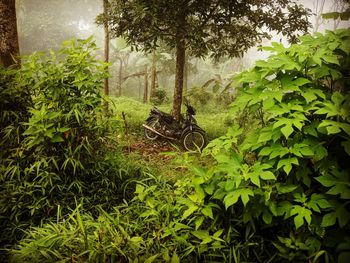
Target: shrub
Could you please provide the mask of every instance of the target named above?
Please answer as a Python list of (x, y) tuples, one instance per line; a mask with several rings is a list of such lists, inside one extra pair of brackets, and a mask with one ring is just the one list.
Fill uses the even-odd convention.
[(243, 133), (243, 127), (234, 126), (229, 129), (226, 135), (211, 142), (206, 151), (216, 159), (217, 164), (206, 173), (199, 185), (211, 199), (217, 200), (227, 211), (230, 217), (234, 217), (246, 226), (252, 225), (266, 236), (265, 243), (275, 246), (279, 252), (278, 256), (290, 261), (312, 259), (316, 261), (320, 256), (339, 262), (348, 256), (349, 251), (344, 249), (349, 243), (349, 210), (350, 188), (349, 173), (350, 137), (350, 96), (349, 92), (350, 30), (339, 30), (335, 32), (328, 31), (325, 35), (303, 36), (300, 43), (285, 49), (281, 44), (274, 43), (272, 47), (264, 48), (275, 52), (267, 61), (258, 61), (252, 70), (243, 73), (237, 77), (242, 85), (231, 111), (238, 113), (243, 111), (258, 112), (259, 127), (247, 134)]
[[(27, 237), (20, 242), (18, 249), (12, 251), (14, 260), (34, 260), (39, 261), (76, 260), (134, 262), (146, 261), (179, 262), (237, 262), (333, 261), (346, 262), (349, 252), (349, 201), (350, 195), (349, 164), (341, 160), (349, 157), (349, 118), (350, 96), (347, 87), (347, 72), (340, 65), (348, 67), (350, 48), (350, 30), (341, 30), (301, 38), (301, 43), (287, 48), (275, 43), (269, 49), (275, 52), (266, 62), (258, 62), (257, 66), (239, 76), (242, 85), (232, 111), (237, 114), (241, 111), (261, 111), (257, 119), (261, 122), (254, 132), (243, 134), (243, 127), (231, 126), (225, 135), (211, 142), (205, 152), (216, 160), (210, 167), (188, 167), (195, 174), (194, 178), (181, 179), (173, 187), (161, 180), (148, 180), (137, 184), (134, 199), (116, 207), (114, 212), (100, 214), (97, 220), (87, 213), (81, 214), (78, 209), (68, 219), (45, 225), (28, 232)], [(189, 154), (184, 154), (184, 160), (189, 159)]]
[[(113, 151), (113, 137), (109, 136), (111, 124), (103, 107), (104, 100), (101, 94), (103, 79), (107, 76), (106, 69), (107, 65), (99, 62), (94, 58), (91, 52), (95, 49), (95, 45), (90, 38), (86, 40), (74, 40), (65, 42), (61, 51), (56, 54), (51, 51), (49, 56), (42, 54), (34, 54), (23, 61), (22, 68), (17, 71), (10, 71), (6, 73), (10, 76), (0, 94), (5, 100), (9, 98), (9, 103), (15, 103), (17, 109), (11, 111), (13, 115), (2, 115), (2, 135), (9, 138), (9, 131), (18, 131), (16, 143), (11, 143), (6, 152), (1, 152), (0, 175), (1, 186), (0, 190), (1, 238), (2, 245), (11, 244), (17, 237), (22, 235), (21, 229), (25, 229), (28, 225), (37, 225), (45, 220), (54, 216), (59, 205), (66, 211), (71, 207), (75, 206), (75, 200), (84, 199), (86, 204), (92, 208), (96, 205), (108, 206), (121, 200), (117, 194), (119, 190), (118, 174), (125, 177), (124, 172), (119, 170), (116, 157), (107, 153)], [(25, 97), (17, 96), (9, 96), (17, 90), (30, 95)], [(26, 98), (31, 98), (32, 103), (26, 102)], [(22, 115), (28, 117), (21, 117), (18, 112), (20, 108)]]
[(160, 105), (164, 103), (169, 101), (169, 99), (165, 90), (161, 89), (157, 89), (155, 92), (155, 93), (150, 99), (151, 103), (155, 105)]

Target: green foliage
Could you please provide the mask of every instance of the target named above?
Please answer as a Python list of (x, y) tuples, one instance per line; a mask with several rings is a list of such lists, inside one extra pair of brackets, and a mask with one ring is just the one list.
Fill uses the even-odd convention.
[[(97, 61), (90, 52), (95, 51), (95, 45), (90, 39), (85, 40), (74, 40), (65, 42), (61, 51), (57, 53), (51, 52), (49, 56), (35, 54), (23, 60), (21, 70), (5, 72), (4, 79), (5, 85), (0, 94), (6, 103), (1, 107), (8, 107), (1, 117), (2, 127), (1, 133), (4, 138), (4, 145), (11, 139), (17, 139), (8, 145), (5, 151), (1, 151), (0, 174), (1, 186), (0, 190), (1, 238), (1, 245), (9, 244), (22, 234), (21, 230), (30, 225), (37, 225), (44, 220), (55, 215), (58, 206), (66, 211), (75, 205), (74, 199), (84, 199), (86, 204), (93, 209), (94, 205), (100, 204), (104, 206), (119, 202), (123, 194), (117, 181), (125, 176), (126, 171), (119, 170), (117, 153), (113, 149), (113, 138), (109, 136), (111, 127), (115, 129), (119, 124), (105, 117), (101, 92), (104, 79), (107, 75), (106, 70), (107, 65)], [(12, 134), (17, 134), (16, 138)]]
[[(350, 100), (348, 72), (349, 70), (350, 30), (339, 30), (322, 34), (301, 37), (301, 44), (293, 45), (288, 48), (276, 43), (264, 49), (275, 52), (267, 61), (259, 61), (252, 70), (242, 73), (237, 77), (242, 85), (237, 98), (232, 107), (232, 114), (239, 114), (244, 111), (261, 113), (256, 117), (260, 123), (254, 131), (243, 133), (243, 127), (235, 126), (229, 129), (226, 135), (211, 142), (206, 151), (216, 159), (217, 164), (202, 176), (206, 180), (199, 185), (204, 189), (210, 188), (209, 196), (223, 203), (228, 212), (235, 210), (235, 216), (241, 218), (245, 224), (260, 224), (262, 229), (274, 231), (270, 238), (281, 256), (289, 260), (304, 260), (318, 257), (323, 253), (334, 260), (336, 245), (344, 242), (349, 236), (350, 213), (348, 212), (350, 188), (349, 174), (350, 168), (348, 161), (349, 157), (350, 125)], [(342, 232), (334, 231), (338, 227)], [(237, 213), (244, 205), (241, 213)]]
[(170, 99), (168, 99), (166, 91), (162, 89), (157, 89), (153, 95), (150, 100), (151, 100), (151, 104), (152, 103), (155, 105), (160, 105), (168, 101)]
[[(250, 2), (242, 1), (195, 1), (191, 2), (183, 1), (164, 1), (150, 2), (138, 0), (130, 1), (112, 0), (110, 4), (107, 17), (99, 16), (98, 23), (102, 24), (107, 18), (112, 33), (116, 36), (123, 36), (129, 44), (147, 51), (154, 49), (161, 41), (171, 48), (179, 45), (180, 41), (184, 41), (187, 50), (196, 57), (201, 57), (209, 54), (213, 57), (218, 58), (226, 56), (237, 57), (268, 35), (266, 29), (263, 34), (260, 28), (265, 27), (269, 29), (278, 31), (289, 37), (290, 40), (296, 40), (296, 31), (300, 30), (306, 32), (309, 25), (307, 18), (310, 14), (310, 10), (295, 4), (291, 1), (285, 1), (279, 0), (274, 2), (264, 1), (254, 1)], [(281, 8), (289, 9), (287, 13), (281, 12)], [(241, 17), (245, 17), (245, 23), (241, 23)]]
[[(81, 204), (67, 217), (57, 216), (57, 221), (26, 231), (26, 238), (21, 240), (17, 248), (11, 251), (13, 261), (52, 261), (160, 262), (279, 262), (291, 261), (295, 262), (344, 261), (349, 253), (349, 169), (349, 147), (350, 135), (348, 130), (350, 98), (348, 87), (348, 70), (350, 35), (349, 29), (301, 38), (301, 44), (285, 48), (277, 43), (268, 49), (274, 52), (268, 60), (259, 62), (255, 68), (238, 76), (242, 84), (236, 101), (232, 106), (232, 115), (259, 111), (254, 122), (260, 124), (247, 134), (245, 128), (233, 124), (225, 135), (211, 142), (204, 152), (215, 160), (213, 164), (206, 167), (188, 166), (195, 177), (181, 179), (171, 186), (163, 179), (150, 176), (131, 183), (136, 192), (121, 205), (115, 205), (113, 211), (100, 210), (92, 214), (82, 210)], [(47, 143), (60, 131), (60, 127), (48, 132)], [(196, 157), (184, 154), (183, 164)], [(54, 120), (60, 116), (50, 115), (45, 119)]]
[(27, 231), (26, 236), (19, 244), (17, 248), (11, 251), (11, 258), (13, 262), (22, 261), (33, 261), (54, 262), (62, 260), (67, 261), (73, 258), (79, 262), (89, 261), (122, 262), (181, 262), (205, 262), (209, 261), (226, 262), (233, 258), (237, 260), (249, 258), (240, 252), (245, 247), (258, 245), (248, 238), (251, 233), (247, 233), (247, 240), (239, 242), (235, 239), (230, 239), (238, 234), (234, 227), (230, 227), (231, 234), (226, 235), (219, 222), (214, 219), (215, 213), (219, 210), (217, 205), (204, 203), (204, 195), (199, 192), (193, 192), (189, 180), (180, 181), (174, 186), (169, 185), (164, 179), (151, 176), (139, 181), (135, 189), (135, 196), (131, 201), (115, 207), (113, 212), (107, 213), (101, 209), (97, 217), (93, 217), (89, 213), (83, 212), (80, 205), (67, 217), (59, 217), (55, 220), (38, 228), (33, 228)]

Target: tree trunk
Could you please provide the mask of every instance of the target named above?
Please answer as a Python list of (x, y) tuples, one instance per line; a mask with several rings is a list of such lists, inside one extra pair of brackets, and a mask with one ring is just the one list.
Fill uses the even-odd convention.
[(19, 52), (19, 47), (16, 16), (15, 0), (0, 0), (0, 62), (4, 67), (8, 67), (15, 64), (20, 65)]
[(176, 67), (175, 84), (173, 100), (172, 116), (177, 120), (180, 120), (181, 112), (182, 97), (183, 89), (184, 66), (185, 62), (185, 45), (184, 40), (180, 40), (177, 44), (176, 49)]
[(138, 75), (138, 82), (139, 94), (139, 98), (141, 101), (141, 97), (142, 83), (140, 78)]
[(156, 76), (157, 72), (156, 63), (156, 54), (154, 49), (152, 56), (152, 61), (151, 78), (151, 91), (150, 96), (152, 99), (155, 95), (156, 91)]
[(148, 99), (148, 79), (147, 64), (145, 67), (144, 82), (144, 93), (143, 102), (146, 103), (147, 103)]
[(122, 94), (122, 75), (123, 65), (123, 61), (120, 57), (119, 62), (119, 67), (118, 82), (118, 96), (120, 97)]
[(184, 64), (185, 62), (184, 69), (184, 82), (183, 86), (184, 94), (186, 95), (188, 87), (188, 57), (189, 56), (185, 55), (185, 60)]
[[(103, 0), (103, 8), (105, 17), (104, 20), (104, 33), (105, 37), (104, 42), (104, 62), (108, 63), (109, 61), (109, 43), (110, 39), (109, 34), (109, 30), (107, 17), (108, 13), (107, 8), (108, 10), (108, 0)], [(109, 80), (107, 76), (104, 81), (104, 93), (107, 95), (109, 95)]]

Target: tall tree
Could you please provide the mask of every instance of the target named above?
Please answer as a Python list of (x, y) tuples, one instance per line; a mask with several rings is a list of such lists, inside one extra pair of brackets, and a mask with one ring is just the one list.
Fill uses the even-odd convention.
[(156, 87), (157, 69), (156, 63), (157, 61), (156, 50), (153, 50), (152, 57), (151, 75), (151, 88), (150, 97), (153, 98), (155, 96), (156, 92)]
[(311, 11), (296, 3), (292, 0), (195, 0), (157, 0), (153, 1), (135, 0), (111, 0), (108, 18), (112, 36), (124, 36), (129, 44), (147, 51), (155, 49), (159, 40), (176, 49), (176, 70), (173, 107), (172, 113), (175, 118), (180, 118), (180, 114), (182, 99), (184, 67), (186, 50), (193, 56), (201, 57), (209, 54), (217, 59), (223, 56), (233, 57), (242, 55), (247, 49), (255, 45), (264, 38), (270, 36), (270, 30), (281, 32), (294, 42), (298, 31), (306, 31), (310, 25), (307, 19)]
[(15, 0), (0, 0), (0, 63), (5, 67), (15, 64), (19, 64), (19, 48), (17, 28), (16, 9)]
[(148, 100), (148, 69), (146, 64), (145, 66), (144, 81), (144, 92), (143, 101), (145, 104)]
[[(103, 0), (104, 19), (104, 37), (105, 35), (104, 44), (104, 60), (107, 64), (109, 61), (109, 45), (110, 39), (109, 32), (108, 19), (107, 21), (108, 15), (108, 4), (109, 6), (108, 0)], [(108, 76), (107, 76), (104, 81), (104, 91), (106, 95), (109, 95), (109, 81)]]

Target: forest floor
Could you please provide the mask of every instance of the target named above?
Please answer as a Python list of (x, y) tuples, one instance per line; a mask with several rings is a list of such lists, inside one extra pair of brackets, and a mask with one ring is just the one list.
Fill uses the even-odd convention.
[(151, 141), (146, 139), (140, 135), (127, 135), (125, 138), (126, 143), (122, 146), (122, 150), (123, 154), (127, 155), (130, 159), (149, 169), (153, 173), (164, 176), (170, 180), (176, 181), (179, 177), (183, 176), (188, 175), (188, 170), (187, 165), (184, 164), (184, 153), (181, 147), (167, 140), (159, 139), (155, 141)]

